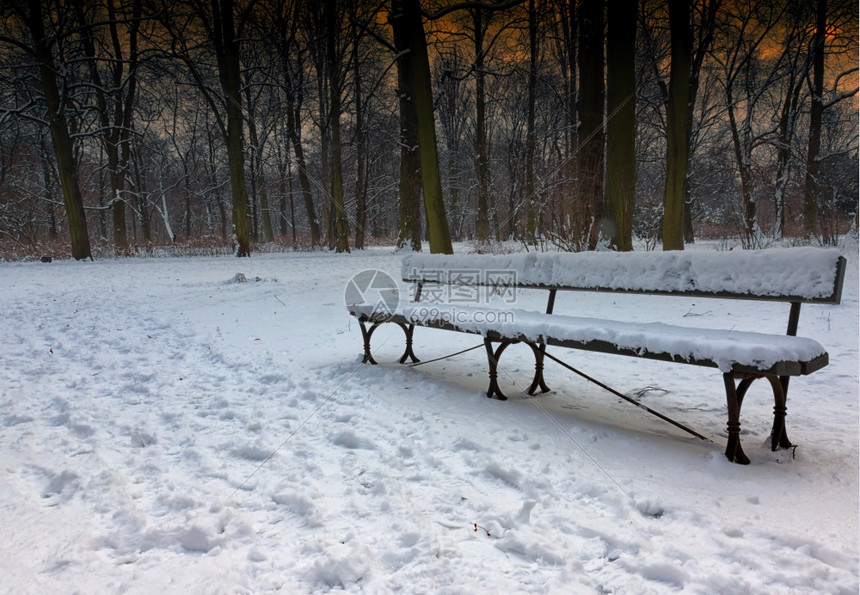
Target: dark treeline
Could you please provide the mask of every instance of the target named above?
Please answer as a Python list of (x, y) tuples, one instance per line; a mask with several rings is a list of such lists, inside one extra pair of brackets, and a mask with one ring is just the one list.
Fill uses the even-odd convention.
[(632, 249), (634, 239), (676, 250), (700, 237), (738, 238), (748, 248), (789, 237), (805, 242), (833, 243), (856, 221), (858, 196), (858, 17), (856, 0), (730, 0), (608, 2), (604, 0), (313, 0), (1, 0), (0, 5), (0, 254), (37, 254), (48, 245), (80, 259), (91, 257), (95, 242), (121, 254), (163, 244), (227, 246), (243, 257), (266, 242), (347, 251), (381, 241), (418, 249), (425, 239), (433, 252), (451, 252), (451, 240), (516, 240), (535, 247)]

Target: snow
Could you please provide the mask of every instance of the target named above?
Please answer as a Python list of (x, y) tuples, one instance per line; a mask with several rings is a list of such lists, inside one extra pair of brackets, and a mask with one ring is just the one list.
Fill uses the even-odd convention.
[[(20, 593), (69, 592), (419, 592), (856, 593), (858, 589), (858, 282), (856, 249), (851, 252), (841, 306), (803, 305), (799, 334), (820, 343), (830, 354), (830, 365), (810, 376), (791, 379), (786, 431), (798, 450), (771, 452), (767, 444), (773, 405), (768, 384), (753, 384), (741, 413), (743, 441), (751, 466), (732, 465), (724, 458), (725, 408), (721, 378), (710, 369), (576, 351), (577, 367), (712, 438), (713, 443), (697, 440), (548, 362), (545, 376), (553, 392), (531, 399), (516, 391), (530, 380), (534, 361), (527, 347), (513, 346), (503, 356), (505, 402), (486, 399), (486, 361), (481, 349), (414, 369), (398, 364), (404, 333), (394, 325), (383, 325), (372, 337), (377, 366), (362, 365), (360, 329), (344, 307), (344, 290), (353, 274), (375, 268), (397, 278), (402, 256), (379, 248), (348, 255), (321, 253), (255, 255), (251, 258), (124, 259), (92, 262), (2, 263), (0, 341), (0, 566), (2, 591)], [(556, 302), (556, 313), (646, 323), (784, 333), (786, 304), (565, 292)], [(414, 348), (425, 361), (479, 343), (475, 336), (418, 328)], [(546, 292), (525, 292), (516, 299), (518, 309), (542, 310)]]
[[(491, 304), (474, 306), (437, 304), (415, 305), (407, 303), (393, 312), (416, 324), (432, 326), (441, 322), (485, 337), (493, 333), (506, 338), (522, 338), (535, 343), (548, 342), (545, 338), (586, 344), (597, 341), (613, 345), (619, 350), (628, 350), (641, 354), (667, 355), (677, 360), (714, 362), (721, 371), (728, 372), (735, 366), (760, 370), (769, 370), (779, 362), (796, 362), (809, 363), (826, 352), (817, 341), (803, 337), (714, 329), (691, 328), (661, 323), (626, 322), (595, 318), (576, 317), (495, 306)], [(351, 313), (372, 317), (375, 308), (371, 305), (351, 306), (347, 307)], [(794, 374), (800, 374), (800, 366), (796, 365)]]
[(437, 276), (439, 271), (456, 270), (468, 280), (464, 272), (479, 271), (486, 276), (487, 272), (514, 271), (519, 285), (564, 286), (640, 291), (688, 292), (746, 294), (761, 296), (799, 296), (811, 301), (833, 295), (836, 272), (836, 263), (840, 255), (839, 250), (808, 247), (769, 250), (711, 252), (691, 250), (668, 252), (646, 252), (622, 253), (613, 252), (539, 253), (496, 255), (440, 255), (412, 254), (404, 258), (401, 273), (404, 280), (415, 280)]

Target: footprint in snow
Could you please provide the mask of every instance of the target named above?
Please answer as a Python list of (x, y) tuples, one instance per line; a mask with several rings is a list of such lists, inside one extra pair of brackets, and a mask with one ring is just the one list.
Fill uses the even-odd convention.
[(346, 430), (339, 433), (332, 438), (332, 442), (336, 445), (352, 450), (358, 449), (375, 450), (376, 446), (372, 441), (359, 437), (353, 432), (350, 430)]
[(250, 445), (246, 445), (233, 449), (233, 454), (239, 458), (252, 461), (259, 462), (265, 461), (273, 454), (270, 450)]
[(52, 475), (41, 493), (43, 498), (49, 498), (53, 496), (63, 495), (69, 499), (77, 490), (79, 486), (79, 477), (76, 473), (66, 470), (57, 475)]

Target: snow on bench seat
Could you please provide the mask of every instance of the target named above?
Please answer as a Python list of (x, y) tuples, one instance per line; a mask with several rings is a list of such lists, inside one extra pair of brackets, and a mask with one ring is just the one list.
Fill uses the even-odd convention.
[[(480, 306), (435, 304), (429, 305), (405, 304), (394, 311), (394, 318), (406, 324), (443, 328), (497, 338), (516, 339), (561, 346), (633, 355), (717, 367), (723, 372), (736, 371), (758, 371), (781, 375), (797, 375), (810, 373), (827, 365), (827, 351), (816, 341), (808, 338), (740, 331), (681, 327), (657, 322), (648, 323), (620, 321), (555, 314), (548, 314), (520, 309), (497, 309)], [(349, 311), (355, 316), (372, 317), (374, 308), (368, 306), (352, 306)]]

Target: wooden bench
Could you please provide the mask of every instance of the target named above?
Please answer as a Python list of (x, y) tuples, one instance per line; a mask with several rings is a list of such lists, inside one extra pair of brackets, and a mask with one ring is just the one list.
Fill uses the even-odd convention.
[[(406, 336), (406, 348), (399, 362), (419, 362), (413, 350), (413, 333), (418, 326), (482, 335), (488, 360), (489, 378), (487, 397), (505, 398), (498, 384), (499, 358), (510, 344), (525, 343), (535, 356), (535, 372), (527, 394), (549, 390), (544, 379), (544, 362), (547, 357), (582, 375), (579, 371), (546, 351), (548, 346), (592, 351), (718, 368), (723, 374), (728, 410), (728, 437), (725, 455), (733, 462), (749, 464), (740, 442), (740, 411), (744, 396), (754, 379), (766, 378), (772, 387), (775, 402), (771, 449), (793, 447), (785, 432), (786, 398), (790, 377), (810, 374), (828, 365), (828, 354), (817, 341), (796, 336), (801, 306), (805, 303), (834, 305), (840, 303), (846, 262), (836, 249), (790, 248), (758, 251), (709, 252), (705, 251), (645, 252), (528, 253), (509, 255), (407, 255), (402, 262), (402, 280), (415, 285), (414, 300), (382, 311), (374, 304), (352, 304), (347, 309), (360, 323), (364, 344), (364, 362), (375, 363), (370, 347), (372, 334), (381, 324), (394, 323), (402, 328)], [(557, 291), (582, 291), (758, 301), (776, 301), (790, 303), (786, 335), (735, 330), (692, 328), (653, 322), (626, 322), (554, 313)], [(544, 313), (514, 308), (518, 289), (547, 290), (548, 300)], [(495, 295), (495, 305), (470, 301), (480, 289)]]

